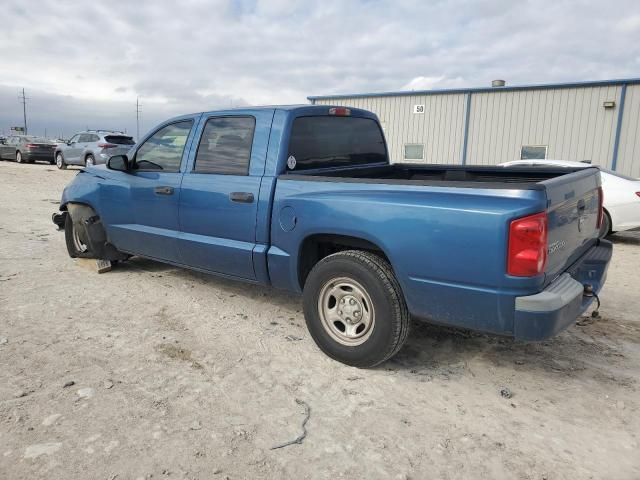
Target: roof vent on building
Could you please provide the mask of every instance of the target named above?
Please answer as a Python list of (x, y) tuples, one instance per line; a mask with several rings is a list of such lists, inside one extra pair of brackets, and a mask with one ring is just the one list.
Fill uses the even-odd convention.
[(498, 79), (491, 81), (491, 85), (493, 88), (500, 87), (504, 87), (506, 83), (505, 80)]

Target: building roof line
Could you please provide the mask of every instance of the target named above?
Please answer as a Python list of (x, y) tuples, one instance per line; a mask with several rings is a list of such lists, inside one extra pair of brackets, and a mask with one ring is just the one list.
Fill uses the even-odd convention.
[(373, 93), (364, 93), (344, 94), (328, 95), (308, 96), (307, 99), (311, 101), (323, 99), (339, 99), (373, 97), (406, 96), (414, 96), (444, 94), (457, 94), (494, 92), (507, 91), (530, 90), (559, 89), (596, 87), (605, 86), (614, 86), (634, 84), (640, 84), (640, 78), (628, 78), (626, 79), (618, 79), (570, 82), (547, 84), (538, 84), (518, 85), (499, 87), (481, 87), (421, 90), (394, 91)]

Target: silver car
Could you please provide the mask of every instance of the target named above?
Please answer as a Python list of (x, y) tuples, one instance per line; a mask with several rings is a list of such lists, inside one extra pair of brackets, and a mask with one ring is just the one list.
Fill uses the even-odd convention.
[(88, 166), (98, 164), (104, 164), (112, 156), (126, 154), (135, 143), (132, 137), (127, 135), (122, 132), (106, 130), (87, 130), (76, 134), (67, 142), (56, 146), (54, 157), (56, 165), (60, 169), (65, 169), (67, 165), (75, 165)]

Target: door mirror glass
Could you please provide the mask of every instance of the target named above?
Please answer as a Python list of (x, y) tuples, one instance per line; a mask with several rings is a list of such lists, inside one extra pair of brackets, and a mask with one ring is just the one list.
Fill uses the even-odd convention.
[(107, 162), (107, 168), (112, 170), (126, 172), (129, 170), (129, 161), (127, 155), (117, 155), (109, 158)]

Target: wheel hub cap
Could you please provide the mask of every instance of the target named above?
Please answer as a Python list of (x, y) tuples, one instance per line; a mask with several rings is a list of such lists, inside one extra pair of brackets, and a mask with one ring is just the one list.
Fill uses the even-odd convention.
[(373, 304), (367, 291), (361, 284), (351, 278), (342, 277), (329, 280), (321, 289), (318, 301), (318, 312), (324, 329), (334, 340), (343, 345), (350, 346), (361, 345), (369, 338), (374, 328), (375, 318)]

